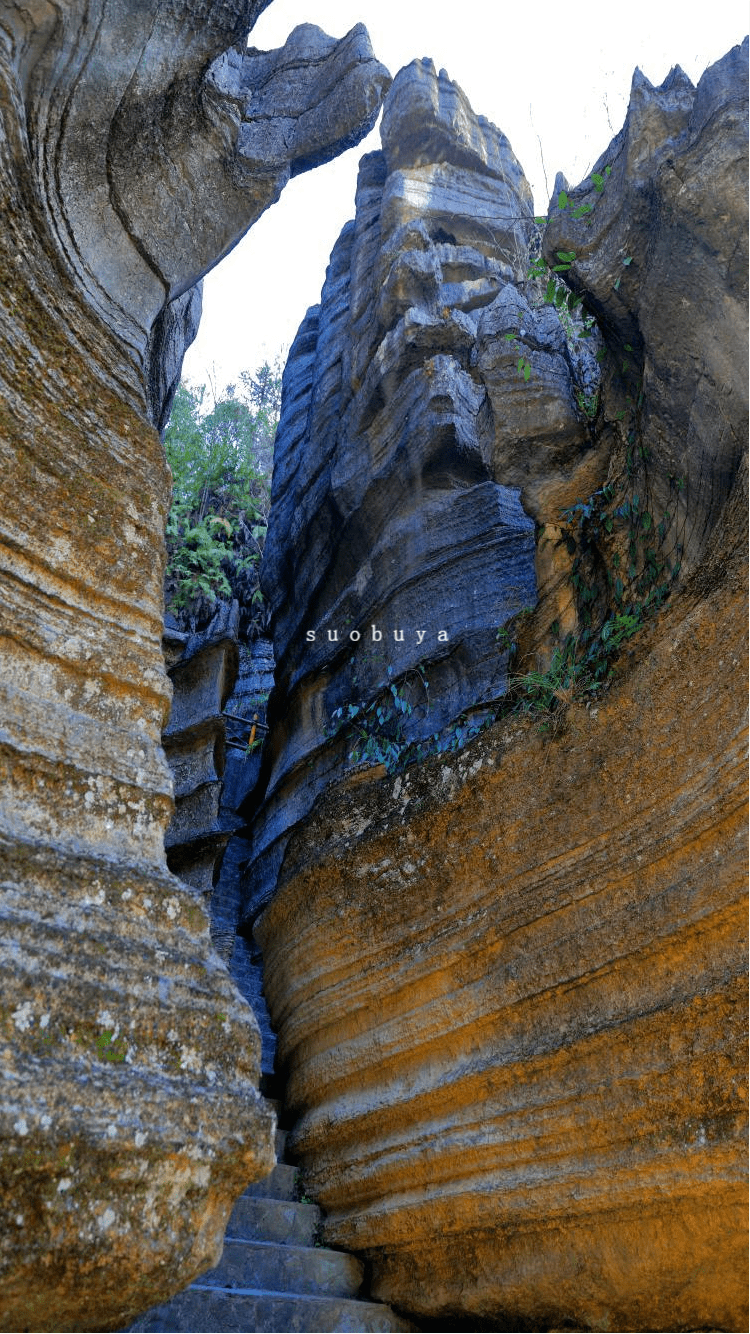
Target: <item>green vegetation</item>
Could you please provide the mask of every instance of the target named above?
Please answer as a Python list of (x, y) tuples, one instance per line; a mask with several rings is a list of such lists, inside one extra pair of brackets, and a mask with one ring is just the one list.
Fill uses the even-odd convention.
[[(406, 725), (418, 706), (429, 712), (429, 685), (421, 663), (399, 682), (389, 680), (378, 695), (367, 704), (355, 703), (339, 707), (332, 713), (329, 735), (334, 736), (344, 731), (349, 748), (349, 763), (356, 764), (367, 762), (385, 765), (387, 772), (392, 773), (404, 766), (404, 757), (411, 748), (406, 736)], [(422, 696), (420, 705), (414, 705), (415, 685)], [(390, 678), (393, 669), (389, 666), (387, 670)]]
[(591, 698), (606, 685), (612, 673), (613, 663), (622, 645), (641, 629), (644, 616), (629, 612), (615, 614), (606, 621), (597, 634), (592, 635), (585, 631), (579, 636), (568, 636), (562, 645), (555, 648), (550, 665), (545, 672), (533, 671), (512, 678), (508, 711), (537, 715), (553, 712), (560, 704), (567, 704), (574, 698)]
[[(627, 342), (613, 367), (612, 389), (622, 404), (610, 419), (622, 434), (621, 466), (611, 482), (562, 512), (568, 553), (573, 559), (569, 578), (575, 594), (581, 630), (556, 646), (548, 671), (523, 673), (512, 679), (504, 712), (509, 708), (535, 714), (549, 713), (574, 697), (590, 697), (607, 685), (619, 650), (664, 603), (680, 573), (683, 537), (679, 527), (679, 498), (686, 485), (684, 478), (669, 477), (669, 500), (659, 508), (650, 483), (648, 450), (643, 444), (641, 416), (644, 400), (641, 362), (638, 350)], [(570, 342), (592, 334), (594, 319), (583, 309), (581, 297), (570, 290), (564, 278), (577, 259), (575, 250), (557, 251), (551, 264), (540, 252), (532, 261), (528, 278), (545, 284), (541, 298), (556, 308)], [(601, 409), (601, 390), (589, 393), (579, 387), (575, 392), (579, 410), (591, 429)], [(558, 194), (558, 210), (588, 224), (594, 204), (585, 202), (575, 207), (566, 190)], [(612, 169), (608, 165), (590, 178), (598, 195), (603, 194)], [(516, 650), (511, 620), (497, 635), (501, 646)], [(622, 257), (623, 270), (632, 266), (633, 255)], [(595, 358), (601, 362), (608, 354), (602, 349)], [(537, 224), (546, 225), (547, 218), (536, 218)], [(618, 277), (613, 285), (616, 292), (622, 280)], [(559, 626), (549, 628), (559, 635)]]
[[(419, 740), (409, 740), (406, 733), (408, 721), (419, 712), (423, 718), (429, 714), (429, 684), (423, 664), (418, 664), (396, 681), (390, 679), (376, 697), (367, 704), (350, 704), (336, 709), (332, 714), (328, 735), (333, 737), (342, 732), (349, 748), (348, 759), (353, 766), (361, 763), (382, 764), (390, 775), (398, 773), (430, 756), (460, 749), (496, 718), (495, 710), (487, 710), (481, 719), (470, 719), (467, 714), (461, 714), (446, 731), (433, 733)], [(388, 677), (392, 676), (393, 668), (388, 666)]]
[[(533, 254), (527, 277), (539, 285), (543, 303), (552, 305), (557, 311), (569, 342), (574, 345), (578, 339), (590, 337), (595, 327), (595, 320), (582, 307), (582, 297), (571, 290), (561, 276), (569, 272), (578, 257), (574, 250), (556, 252), (551, 263), (539, 250)], [(586, 201), (574, 206), (566, 190), (558, 192), (558, 211), (563, 212), (568, 211), (572, 218), (590, 223), (594, 205)], [(597, 193), (602, 194), (612, 170), (611, 165), (606, 165), (603, 174), (595, 172), (591, 174), (590, 179)], [(595, 417), (598, 402), (590, 395), (585, 404), (579, 401), (579, 408), (590, 421)], [(535, 222), (540, 226), (546, 226), (548, 219), (544, 217), (536, 217)], [(626, 265), (632, 262), (631, 257), (623, 261)]]
[(113, 1030), (105, 1030), (98, 1038), (96, 1042), (97, 1051), (100, 1058), (108, 1062), (121, 1063), (125, 1061), (127, 1056), (127, 1044), (123, 1038), (115, 1039)]
[(168, 555), (167, 582), (167, 608), (177, 615), (208, 618), (218, 599), (236, 597), (247, 607), (258, 607), (262, 599), (258, 584), (258, 569), (268, 522), (273, 445), (280, 404), (280, 369), (266, 364), (253, 375), (244, 371), (238, 387), (233, 385), (206, 411), (206, 387), (179, 386), (163, 443), (173, 475), (173, 498), (166, 531)]
[(575, 389), (575, 397), (580, 412), (586, 417), (588, 421), (593, 422), (597, 415), (600, 399), (600, 391), (598, 388), (593, 392), (588, 394), (581, 388)]
[[(538, 234), (531, 246), (527, 278), (537, 289), (537, 301), (532, 300), (532, 305), (539, 303), (553, 306), (563, 327), (568, 344), (574, 348), (579, 340), (590, 338), (596, 326), (595, 318), (583, 309), (583, 298), (568, 287), (562, 276), (571, 270), (578, 256), (575, 250), (561, 250), (556, 252), (551, 263), (542, 252)], [(503, 335), (517, 355), (517, 370), (527, 384), (532, 377), (532, 365), (518, 340), (520, 330)], [(563, 211), (570, 210), (570, 217), (590, 223), (593, 204), (585, 201), (575, 207), (564, 189), (558, 193), (558, 210)], [(598, 393), (586, 394), (578, 389), (576, 397), (580, 411), (589, 422), (595, 419), (599, 403)], [(593, 173), (590, 178), (597, 193), (601, 194), (612, 169), (607, 164), (603, 174)], [(538, 226), (545, 227), (548, 221), (546, 217), (538, 217), (534, 219)], [(632, 256), (623, 261), (626, 266), (632, 262)], [(615, 286), (619, 289), (619, 278)]]
[[(652, 514), (646, 452), (636, 460), (629, 449), (626, 468), (618, 484), (611, 483), (561, 513), (567, 527), (565, 539), (572, 562), (570, 580), (576, 596), (581, 630), (556, 647), (546, 672), (533, 671), (513, 677), (503, 712), (513, 710), (535, 715), (548, 714), (574, 698), (590, 698), (607, 685), (620, 650), (664, 604), (680, 574), (682, 546), (677, 528), (678, 500), (684, 488), (684, 479), (670, 478), (671, 498), (657, 523)], [(509, 625), (497, 632), (501, 647), (517, 648)], [(646, 500), (634, 489), (635, 483), (644, 486)]]

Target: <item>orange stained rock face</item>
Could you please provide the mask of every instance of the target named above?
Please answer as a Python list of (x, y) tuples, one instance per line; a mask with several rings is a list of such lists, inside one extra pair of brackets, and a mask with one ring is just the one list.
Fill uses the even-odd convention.
[(570, 704), (551, 740), (541, 737), (533, 721), (506, 719), (457, 755), (437, 757), (399, 777), (340, 785), (320, 801), (289, 847), (279, 895), (260, 921), (269, 999), (297, 1125), (293, 1136), (307, 1192), (328, 1210), (327, 1240), (362, 1251), (373, 1263), (376, 1294), (417, 1314), (486, 1318), (546, 1329), (569, 1321), (593, 1329), (743, 1328), (745, 1233), (744, 1143), (746, 850), (744, 563), (740, 496), (704, 567), (619, 659), (615, 683), (593, 708)]

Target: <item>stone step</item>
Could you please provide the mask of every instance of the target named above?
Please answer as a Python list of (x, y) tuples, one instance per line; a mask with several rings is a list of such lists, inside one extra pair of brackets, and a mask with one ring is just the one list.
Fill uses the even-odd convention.
[(313, 1204), (245, 1195), (237, 1201), (230, 1216), (226, 1230), (228, 1235), (245, 1240), (260, 1240), (295, 1246), (310, 1247), (314, 1245), (321, 1216), (319, 1208)]
[(311, 1294), (356, 1297), (363, 1282), (364, 1267), (361, 1261), (346, 1253), (313, 1246), (300, 1247), (284, 1244), (233, 1239), (228, 1228), (221, 1261), (217, 1267), (202, 1276), (199, 1281), (201, 1287), (246, 1288), (250, 1283), (253, 1288), (274, 1290), (297, 1294)]
[(243, 1197), (265, 1197), (279, 1200), (290, 1201), (295, 1200), (297, 1193), (298, 1172), (296, 1168), (286, 1163), (277, 1163), (270, 1175), (249, 1185), (243, 1193)]
[(377, 1303), (344, 1298), (308, 1295), (296, 1297), (286, 1293), (269, 1290), (213, 1288), (195, 1284), (166, 1304), (151, 1309), (130, 1328), (140, 1334), (206, 1334), (241, 1334), (283, 1331), (287, 1334), (315, 1334), (334, 1331), (366, 1334), (370, 1331), (414, 1331), (416, 1327), (400, 1317), (388, 1307)]

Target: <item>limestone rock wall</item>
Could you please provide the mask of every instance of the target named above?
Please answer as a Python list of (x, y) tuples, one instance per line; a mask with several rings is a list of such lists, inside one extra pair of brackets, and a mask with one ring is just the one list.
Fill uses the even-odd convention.
[(226, 723), (222, 712), (235, 684), (239, 661), (237, 638), (239, 620), (238, 602), (220, 604), (210, 624), (200, 633), (187, 636), (165, 626), (163, 643), (173, 694), (169, 720), (161, 737), (173, 779), (175, 808), (164, 838), (168, 868), (208, 898), (211, 894), (225, 848), (238, 821), (226, 820), (221, 811), (226, 759)]
[(747, 675), (741, 610), (746, 598), (744, 568), (720, 553), (721, 585), (706, 602), (696, 588), (674, 603), (628, 676), (595, 710), (569, 707), (564, 730), (545, 742), (532, 722), (497, 724), (458, 756), (436, 757), (396, 778), (337, 788), (327, 794), (291, 843), (285, 883), (256, 928), (264, 955), (266, 995), (274, 1024), (305, 1191), (327, 1211), (326, 1242), (364, 1253), (373, 1264), (374, 1293), (417, 1314), (503, 1322), (506, 1328), (743, 1329), (746, 1323), (745, 1004), (746, 934), (746, 734), (736, 707)]
[[(246, 916), (250, 921), (272, 894), (289, 829), (307, 814), (316, 796), (364, 749), (356, 728), (336, 726), (337, 709), (382, 710), (386, 720), (365, 759), (387, 758), (388, 737), (435, 749), (463, 739), (507, 689), (508, 654), (498, 650), (497, 629), (555, 583), (535, 547), (535, 520), (557, 517), (559, 507), (606, 473), (606, 455), (593, 446), (575, 399), (576, 373), (556, 313), (529, 305), (529, 241), (536, 235), (529, 186), (504, 134), (472, 110), (462, 91), (426, 59), (401, 70), (383, 106), (382, 151), (361, 161), (354, 221), (345, 227), (332, 254), (319, 306), (308, 311), (286, 364), (275, 456), (271, 512), (261, 578), (272, 612), (277, 687), (271, 701), (266, 800), (255, 827), (255, 861), (246, 886)], [(520, 324), (527, 338), (534, 377), (528, 384), (517, 372), (516, 333)]]
[[(163, 540), (170, 479), (156, 430), (197, 312), (192, 286), (276, 196), (289, 175), (325, 158), (369, 128), (388, 75), (373, 60), (363, 28), (339, 42), (303, 27), (282, 52), (244, 54), (243, 43), (261, 3), (138, 3), (39, 5), (12, 0), (0, 10), (0, 813), (3, 1096), (0, 1111), (0, 1328), (63, 1329), (114, 1328), (214, 1264), (231, 1202), (249, 1180), (266, 1174), (273, 1160), (273, 1114), (257, 1093), (260, 1041), (250, 1013), (209, 944), (207, 917), (197, 895), (166, 871), (163, 836), (173, 809), (172, 785), (160, 741), (171, 697), (161, 652)], [(260, 98), (267, 154), (247, 107)]]
[[(535, 720), (510, 715), (458, 752), (438, 755), (393, 777), (341, 774), (291, 833), (274, 898), (255, 926), (266, 964), (266, 988), (306, 1191), (327, 1210), (327, 1241), (359, 1250), (372, 1262), (375, 1293), (420, 1316), (510, 1328), (746, 1329), (745, 1090), (747, 433), (746, 405), (747, 45), (709, 69), (695, 90), (678, 71), (656, 90), (636, 75), (628, 120), (591, 179), (552, 206), (544, 243), (551, 256), (576, 251), (568, 278), (599, 313), (607, 351), (596, 426), (578, 432), (565, 388), (530, 402), (503, 342), (511, 330), (536, 371), (559, 337), (545, 313), (527, 315), (530, 294), (503, 272), (469, 332), (463, 308), (436, 321), (467, 332), (469, 385), (453, 367), (450, 382), (475, 403), (480, 377), (489, 400), (490, 484), (513, 487), (547, 535), (561, 506), (623, 476), (646, 478), (680, 570), (665, 604), (619, 656), (609, 688), (589, 704), (570, 696), (545, 736)], [(304, 569), (305, 614), (354, 604), (358, 570), (344, 577), (325, 555), (344, 523), (340, 496), (363, 495), (381, 463), (380, 432), (309, 432), (316, 411), (350, 423), (342, 371), (318, 374), (327, 299), (349, 332), (348, 362), (371, 387), (372, 420), (393, 421), (406, 381), (380, 372), (387, 348), (424, 328), (422, 293), (464, 238), (429, 235), (435, 194), (396, 175), (394, 209), (414, 210), (375, 289), (385, 306), (404, 276), (402, 319), (373, 351), (371, 316), (353, 327), (345, 278), (361, 245), (377, 251), (389, 178), (382, 158), (364, 165), (357, 221), (336, 246), (321, 311), (309, 314), (290, 365), (285, 428), (307, 447), (280, 455), (276, 504), (305, 470), (308, 500), (286, 518), (286, 568)], [(277, 612), (278, 683), (291, 711), (276, 752), (280, 773), (294, 737), (306, 737), (324, 688), (333, 696), (340, 659), (321, 660), (316, 684), (293, 651), (293, 613)], [(395, 568), (411, 570), (406, 542), (385, 536), (401, 495), (395, 487), (362, 548), (362, 586), (383, 580), (368, 557), (381, 541)], [(420, 65), (417, 77), (397, 77), (390, 106), (413, 94), (421, 111), (404, 149), (410, 163), (434, 160)], [(572, 573), (560, 541), (543, 546), (537, 529), (536, 576)], [(438, 429), (426, 430), (423, 457), (455, 458), (468, 410), (441, 455)], [(349, 468), (329, 456), (329, 441), (350, 441)], [(474, 268), (451, 274), (456, 283), (490, 282)], [(438, 383), (448, 357), (432, 360)]]
[[(636, 69), (625, 125), (592, 171), (612, 171), (599, 195), (590, 178), (570, 193), (568, 209), (552, 208), (544, 242), (547, 255), (573, 251), (576, 257), (566, 278), (574, 290), (584, 292), (613, 352), (604, 370), (610, 416), (636, 408), (638, 444), (648, 454), (654, 503), (661, 512), (669, 507), (671, 479), (685, 479), (678, 516), (684, 572), (694, 569), (701, 559), (731, 488), (746, 447), (748, 399), (747, 381), (737, 373), (738, 359), (747, 343), (747, 171), (748, 39), (707, 70), (696, 89), (678, 66), (657, 89)], [(589, 215), (576, 219), (575, 212), (584, 204), (596, 204)]]

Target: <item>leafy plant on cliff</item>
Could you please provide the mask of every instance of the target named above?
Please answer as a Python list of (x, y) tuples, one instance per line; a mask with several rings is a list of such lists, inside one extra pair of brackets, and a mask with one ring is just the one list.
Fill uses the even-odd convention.
[[(356, 764), (367, 762), (384, 765), (388, 773), (392, 773), (403, 767), (411, 747), (406, 735), (408, 722), (418, 707), (429, 712), (429, 686), (423, 666), (419, 664), (398, 682), (390, 680), (369, 703), (350, 703), (333, 711), (328, 733), (332, 737), (344, 732), (349, 748), (349, 763)], [(418, 704), (414, 702), (417, 694), (423, 696)], [(392, 675), (392, 668), (388, 667), (388, 675)]]
[(597, 635), (567, 636), (564, 642), (554, 650), (550, 664), (546, 671), (531, 671), (513, 678), (510, 695), (511, 707), (521, 712), (535, 714), (553, 710), (560, 704), (567, 704), (574, 698), (591, 697), (604, 687), (611, 673), (614, 659), (622, 646), (642, 627), (643, 619), (640, 614), (627, 612), (614, 614), (606, 620)]
[[(561, 512), (568, 555), (572, 558), (569, 577), (575, 596), (580, 630), (555, 648), (548, 669), (515, 676), (503, 712), (509, 707), (532, 713), (549, 712), (576, 696), (591, 696), (608, 682), (619, 650), (665, 602), (680, 573), (685, 510), (679, 506), (686, 479), (669, 476), (666, 500), (663, 478), (654, 486), (641, 421), (644, 402), (642, 359), (637, 347), (628, 343), (596, 354), (597, 362), (609, 355), (608, 412), (603, 410), (600, 386), (575, 389), (578, 407), (592, 434), (600, 413), (618, 440), (610, 482)], [(548, 260), (537, 237), (528, 276), (539, 288), (541, 299), (555, 307), (570, 343), (590, 335), (595, 323), (583, 306), (582, 298), (569, 287), (567, 276), (578, 258), (574, 249), (560, 249)], [(565, 189), (557, 197), (558, 210), (587, 225), (596, 200), (575, 205)], [(611, 166), (589, 178), (597, 195), (604, 193)], [(509, 624), (498, 632), (500, 648), (517, 649)], [(632, 254), (622, 257), (624, 271), (634, 262)], [(546, 225), (547, 218), (536, 218), (538, 225)], [(613, 288), (621, 288), (619, 276)]]
[[(429, 684), (424, 665), (420, 663), (405, 673), (399, 681), (388, 681), (369, 703), (351, 703), (336, 709), (332, 715), (326, 734), (332, 738), (342, 733), (349, 747), (348, 762), (353, 765), (366, 764), (382, 764), (389, 774), (401, 773), (409, 766), (420, 763), (432, 756), (460, 750), (498, 717), (498, 710), (490, 706), (481, 707), (475, 713), (463, 712), (441, 731), (414, 739), (408, 739), (408, 721), (416, 715), (426, 717), (429, 713)], [(530, 609), (525, 609), (518, 615), (526, 615)], [(388, 676), (392, 676), (392, 668), (388, 666)]]
[(259, 607), (258, 569), (268, 521), (273, 444), (280, 406), (280, 367), (265, 364), (254, 375), (243, 371), (238, 387), (233, 385), (207, 409), (205, 386), (179, 385), (163, 443), (173, 475), (173, 497), (166, 530), (168, 557), (166, 586), (167, 608), (186, 624), (199, 625), (209, 619), (220, 598), (238, 597), (249, 618)]
[[(553, 262), (549, 261), (539, 249), (533, 256), (528, 275), (529, 279), (544, 282), (544, 301), (556, 307), (560, 313), (566, 310), (572, 314), (582, 306), (582, 297), (573, 292), (559, 276), (569, 272), (577, 257), (576, 251), (556, 251)], [(557, 200), (558, 212), (568, 212), (573, 219), (590, 222), (589, 216), (593, 210), (593, 205), (586, 200), (575, 206), (566, 190), (559, 190)], [(608, 164), (602, 173), (592, 173), (590, 179), (597, 194), (602, 194), (612, 169)], [(540, 226), (546, 226), (548, 219), (544, 217), (539, 217), (534, 220)]]
[[(671, 478), (671, 497), (658, 522), (654, 519), (645, 451), (637, 464), (629, 450), (626, 469), (620, 478), (561, 512), (567, 529), (565, 540), (572, 560), (570, 581), (575, 592), (581, 630), (556, 647), (547, 671), (532, 671), (514, 676), (505, 708), (533, 714), (551, 712), (575, 698), (590, 698), (607, 685), (620, 650), (664, 603), (679, 575), (682, 547), (677, 526), (678, 500), (684, 486), (681, 479)], [(501, 647), (516, 647), (508, 627), (502, 627), (497, 636)], [(637, 483), (645, 489), (645, 501), (634, 487)]]

